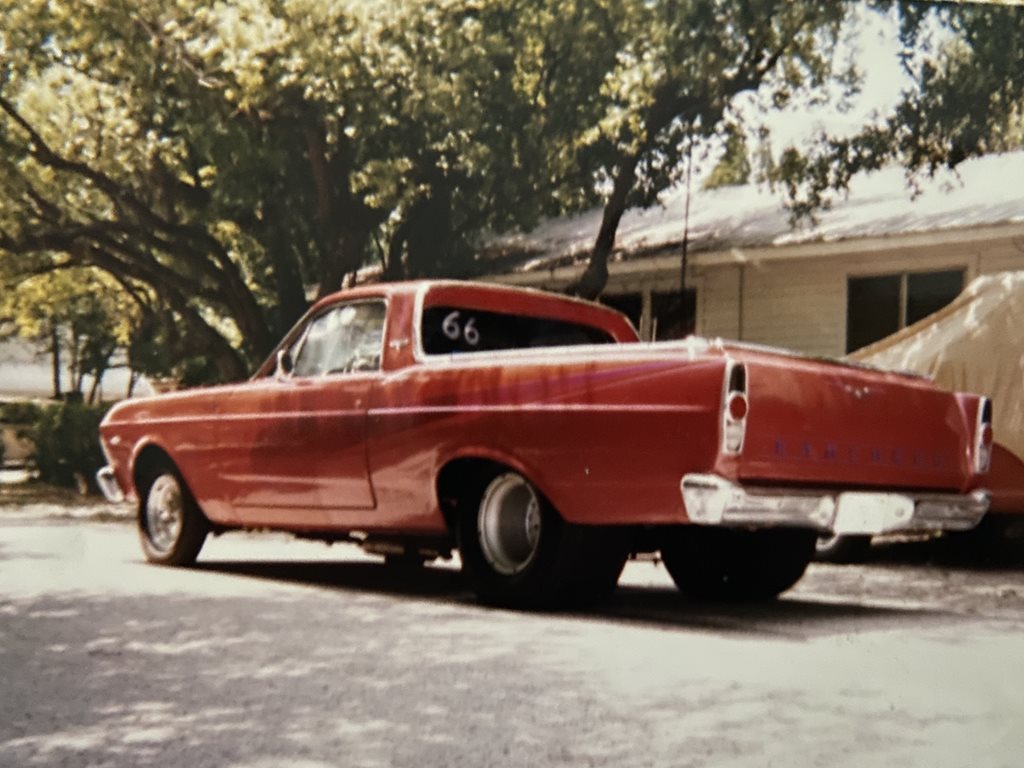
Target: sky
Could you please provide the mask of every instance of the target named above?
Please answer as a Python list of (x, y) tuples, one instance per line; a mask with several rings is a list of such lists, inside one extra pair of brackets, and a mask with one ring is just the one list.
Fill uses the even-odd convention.
[(863, 76), (860, 93), (853, 99), (847, 112), (842, 114), (832, 104), (816, 107), (796, 104), (783, 111), (772, 110), (765, 115), (765, 122), (772, 132), (772, 144), (776, 151), (793, 144), (798, 145), (824, 130), (834, 135), (849, 135), (855, 133), (872, 114), (885, 114), (895, 106), (903, 90), (910, 87), (911, 80), (901, 66), (898, 56), (901, 47), (898, 37), (898, 25), (893, 15), (885, 16), (860, 4), (856, 12), (856, 28), (851, 45), (840, 45), (836, 52), (837, 61), (846, 62), (852, 57)]

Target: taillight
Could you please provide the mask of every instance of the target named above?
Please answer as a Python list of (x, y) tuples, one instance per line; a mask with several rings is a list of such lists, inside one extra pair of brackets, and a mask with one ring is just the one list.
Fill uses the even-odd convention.
[(982, 397), (979, 406), (975, 434), (974, 466), (975, 472), (980, 474), (988, 472), (991, 460), (993, 442), (992, 411), (992, 404), (990, 398)]
[(729, 417), (735, 421), (742, 421), (746, 417), (748, 410), (748, 404), (745, 395), (740, 393), (731, 393), (729, 397), (728, 406)]
[(742, 450), (749, 407), (747, 396), (747, 373), (744, 363), (728, 360), (726, 367), (723, 396), (722, 419), (722, 452), (733, 455), (739, 454)]

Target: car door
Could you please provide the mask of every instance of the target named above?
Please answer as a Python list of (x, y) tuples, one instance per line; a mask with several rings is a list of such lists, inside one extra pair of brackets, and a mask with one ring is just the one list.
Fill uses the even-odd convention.
[(366, 300), (332, 305), (310, 318), (292, 347), (282, 353), (282, 366), (275, 374), (250, 382), (231, 395), (220, 422), (221, 441), (231, 446), (229, 464), (223, 474), (233, 509), (242, 524), (293, 527), (329, 526), (337, 510), (373, 509), (375, 500), (369, 474), (366, 442), (367, 408), (371, 391), (379, 379), (386, 306), (384, 300)]

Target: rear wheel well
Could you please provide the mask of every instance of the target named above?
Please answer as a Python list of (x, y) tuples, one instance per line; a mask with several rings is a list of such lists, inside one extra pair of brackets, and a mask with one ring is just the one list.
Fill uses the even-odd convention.
[(476, 457), (455, 460), (444, 466), (437, 479), (438, 500), (447, 528), (460, 553), (463, 570), (476, 594), (484, 603), (516, 607), (547, 607), (590, 604), (606, 598), (614, 589), (630, 551), (630, 529), (568, 523), (525, 473), (504, 463)]
[(485, 479), (509, 467), (492, 460), (480, 458), (461, 458), (452, 461), (443, 467), (437, 478), (436, 489), (438, 503), (448, 531), (453, 541), (457, 538), (459, 503), (465, 499), (467, 490), (474, 488)]

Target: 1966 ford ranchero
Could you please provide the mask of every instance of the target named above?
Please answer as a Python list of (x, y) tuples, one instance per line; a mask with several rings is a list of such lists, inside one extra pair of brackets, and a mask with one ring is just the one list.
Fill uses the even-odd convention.
[(819, 533), (868, 533), (971, 528), (989, 504), (982, 486), (991, 450), (991, 405), (982, 397), (944, 392), (920, 378), (692, 337), (681, 342), (641, 343), (625, 317), (598, 305), (534, 291), (456, 282), (420, 282), (362, 287), (317, 302), (250, 381), (121, 403), (103, 421), (100, 436), (110, 464), (99, 473), (107, 495), (137, 496), (142, 547), (152, 562), (181, 565), (194, 561), (208, 533), (240, 528), (278, 529), (331, 541), (352, 541), (408, 564), (459, 551), (464, 571), (481, 600), (506, 605), (553, 604), (600, 598), (611, 592), (630, 553), (658, 551), (680, 590), (699, 599), (773, 598), (801, 578)]

